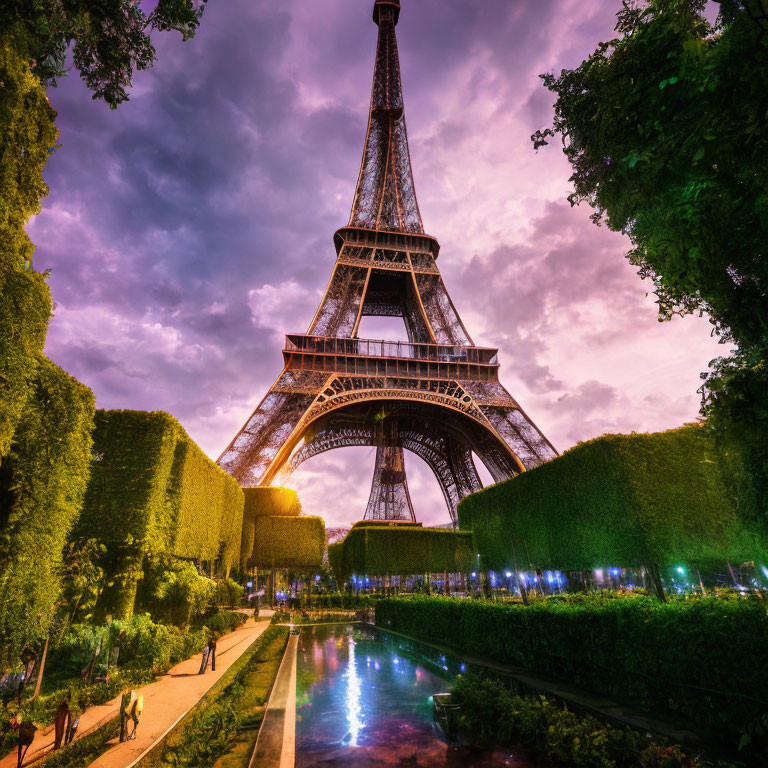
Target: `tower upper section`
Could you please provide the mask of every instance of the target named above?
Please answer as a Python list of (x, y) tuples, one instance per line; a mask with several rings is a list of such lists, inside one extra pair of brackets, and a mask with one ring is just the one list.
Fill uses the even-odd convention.
[(399, 16), (400, 0), (375, 0), (373, 16), (379, 30), (368, 126), (362, 162), (349, 223), (351, 227), (422, 234), (424, 232), (414, 188), (405, 123), (399, 61), (395, 29)]

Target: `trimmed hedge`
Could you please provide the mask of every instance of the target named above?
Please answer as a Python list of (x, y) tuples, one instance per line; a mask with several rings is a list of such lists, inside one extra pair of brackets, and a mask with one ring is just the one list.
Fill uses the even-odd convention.
[(38, 642), (46, 636), (60, 588), (60, 570), (64, 544), (81, 507), (88, 480), (94, 410), (93, 393), (45, 357), (40, 356), (25, 410), (16, 430), (11, 450), (0, 467), (0, 611), (0, 669), (15, 664), (19, 653), (25, 645)]
[(49, 193), (42, 172), (51, 150), (56, 146), (58, 132), (54, 123), (56, 114), (49, 104), (43, 87), (31, 71), (24, 35), (20, 28), (0, 30), (0, 170), (0, 459), (8, 454), (14, 432), (19, 422), (34, 379), (39, 355), (43, 349), (51, 304), (50, 293), (44, 275), (34, 272), (31, 261), (34, 247), (24, 229), (29, 218), (40, 212), (40, 201)]
[(341, 542), (329, 546), (329, 559), (338, 583), (346, 582), (352, 574), (379, 575), (408, 575), (428, 573), (459, 573), (471, 570), (472, 552), (472, 538), (470, 533), (413, 526), (385, 525), (363, 525), (357, 524)]
[(768, 717), (768, 618), (762, 601), (700, 599), (667, 603), (639, 597), (607, 600), (582, 600), (572, 604), (562, 601), (535, 601), (529, 606), (443, 598), (410, 597), (376, 602), (376, 624), (455, 649), (459, 652), (571, 683), (598, 694), (635, 702), (651, 711), (677, 716), (734, 746), (755, 727), (753, 749), (765, 747), (765, 731), (759, 736), (761, 718)]
[(243, 489), (245, 497), (241, 558), (243, 563), (266, 568), (303, 568), (320, 567), (325, 547), (325, 524), (321, 517), (300, 516), (301, 505), (295, 490), (273, 486), (260, 486)]
[(245, 499), (244, 504), (244, 513), (253, 517), (266, 516), (284, 516), (295, 517), (301, 514), (301, 505), (296, 490), (275, 486), (257, 486), (243, 489)]
[(240, 565), (241, 539), (243, 532), (244, 499), (242, 490), (237, 482), (222, 481), (221, 500), (222, 505), (220, 522), (221, 562), (224, 579), (228, 578), (232, 569), (238, 569)]
[(314, 568), (322, 566), (325, 545), (325, 526), (323, 518), (306, 516), (298, 517), (270, 516), (258, 516), (254, 522), (254, 547), (251, 560), (261, 567), (299, 569)]
[(744, 562), (763, 558), (766, 548), (754, 525), (738, 517), (727, 492), (712, 441), (704, 430), (691, 424), (683, 428), (655, 434), (609, 435), (579, 445), (548, 463), (464, 499), (459, 506), (460, 528), (472, 530), (475, 546), (485, 568), (502, 570), (513, 567), (516, 553), (518, 567), (576, 570), (612, 565), (626, 567), (685, 563), (707, 565), (728, 560)]
[(212, 562), (222, 554), (220, 562), (225, 572), (232, 565), (233, 553), (239, 550), (243, 496), (236, 482), (203, 454), (173, 417), (162, 412), (116, 411), (97, 411), (94, 435), (94, 459), (84, 507), (75, 536), (88, 537), (96, 531), (108, 550), (104, 565), (109, 581), (101, 600), (100, 610), (122, 619), (130, 616), (145, 557), (166, 554)]

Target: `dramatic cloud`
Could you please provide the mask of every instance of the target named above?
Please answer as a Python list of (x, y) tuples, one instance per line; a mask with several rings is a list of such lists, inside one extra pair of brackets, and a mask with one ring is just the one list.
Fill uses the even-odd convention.
[[(92, 99), (75, 76), (51, 92), (63, 144), (45, 170), (52, 194), (28, 229), (37, 246), (36, 265), (53, 270), (51, 282), (57, 306), (47, 345), (50, 356), (94, 389), (100, 408), (167, 409), (215, 459), (250, 413), (282, 367), (282, 335), (306, 330), (333, 266), (332, 234), (348, 217), (362, 149), (376, 36), (369, 0), (228, 0), (211, 0), (199, 34), (187, 44), (168, 34), (157, 37), (159, 62), (153, 71), (137, 75), (131, 99), (114, 113)], [(533, 153), (528, 136), (551, 120), (552, 100), (537, 74), (576, 65), (599, 41), (611, 37), (617, 3), (594, 0), (403, 0), (399, 39), (414, 173), (424, 225), (442, 244), (439, 266), (476, 343), (500, 347), (503, 382), (560, 450), (605, 432), (669, 428), (696, 418), (698, 374), (718, 352), (706, 321), (692, 318), (659, 325), (650, 285), (639, 280), (623, 256), (629, 245), (621, 236), (592, 226), (587, 211), (567, 205), (569, 166), (556, 145)], [(308, 512), (325, 515), (330, 525), (358, 519), (367, 501), (374, 450), (346, 448), (311, 459), (292, 479)], [(447, 513), (435, 480), (421, 461), (408, 455), (409, 483), (419, 517), (429, 522), (447, 522)], [(371, 322), (365, 332), (376, 336), (397, 330)]]

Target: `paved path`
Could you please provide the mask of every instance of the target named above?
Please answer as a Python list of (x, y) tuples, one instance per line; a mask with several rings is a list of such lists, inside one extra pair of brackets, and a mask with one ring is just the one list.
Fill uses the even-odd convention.
[[(129, 742), (117, 743), (92, 764), (92, 768), (128, 768), (189, 711), (269, 626), (269, 621), (254, 622), (250, 618), (243, 626), (217, 640), (216, 671), (198, 675), (201, 658), (200, 652), (170, 669), (168, 674), (138, 690), (144, 696), (144, 708), (135, 739)], [(119, 696), (105, 704), (93, 707), (83, 713), (79, 726), (79, 733), (84, 735), (119, 714)], [(53, 726), (40, 730), (25, 756), (25, 765), (39, 757), (42, 751), (50, 749), (54, 739)], [(17, 755), (15, 750), (0, 761), (0, 768), (15, 768)], [(271, 616), (272, 611), (261, 610), (261, 616)]]

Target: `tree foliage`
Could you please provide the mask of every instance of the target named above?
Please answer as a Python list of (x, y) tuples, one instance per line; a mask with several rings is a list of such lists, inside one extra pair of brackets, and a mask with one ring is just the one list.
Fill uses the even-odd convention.
[(610, 566), (633, 567), (690, 564), (707, 565), (760, 560), (768, 554), (768, 532), (760, 522), (740, 514), (733, 506), (724, 481), (721, 460), (707, 431), (694, 425), (654, 434), (609, 435), (578, 445), (551, 462), (467, 497), (458, 505), (461, 528), (472, 529), (475, 551), (481, 553), (483, 566), (491, 569), (528, 568), (579, 570)]
[(27, 40), (23, 51), (32, 64), (34, 74), (45, 84), (55, 84), (57, 79), (66, 74), (65, 59), (70, 45), (74, 64), (95, 99), (102, 98), (113, 108), (129, 98), (127, 93), (134, 71), (151, 68), (157, 56), (150, 37), (153, 31), (177, 30), (185, 40), (195, 35), (206, 0), (160, 0), (148, 15), (135, 0), (101, 0), (94, 2), (79, 0), (5, 0), (0, 9), (0, 29), (14, 29)]
[(51, 303), (50, 294), (43, 275), (32, 270), (33, 245), (23, 229), (29, 218), (40, 211), (40, 201), (49, 191), (43, 180), (42, 171), (50, 152), (56, 146), (57, 132), (54, 123), (55, 115), (38, 80), (32, 74), (28, 61), (16, 54), (16, 37), (0, 25), (0, 462), (8, 452), (14, 431), (21, 417), (44, 343)]
[(68, 375), (46, 358), (41, 357), (23, 415), (16, 429), (11, 450), (0, 468), (0, 494), (3, 503), (0, 507), (0, 669), (17, 662), (17, 653), (26, 645), (35, 643), (45, 637), (61, 587), (62, 552), (69, 533), (79, 513), (88, 480), (94, 408), (94, 399), (91, 391)]
[(575, 69), (542, 76), (546, 86), (556, 95), (554, 128), (563, 137), (564, 151), (573, 167), (571, 203), (586, 202), (594, 208), (593, 219), (628, 235), (634, 245), (628, 256), (641, 275), (654, 281), (661, 320), (691, 312), (706, 312), (724, 342), (736, 342), (736, 354), (713, 362), (703, 387), (703, 411), (722, 440), (741, 443), (750, 451), (739, 493), (760, 501), (763, 516), (768, 509), (768, 371), (768, 35), (768, 2), (764, 0), (722, 0), (718, 23), (713, 29), (703, 16), (704, 0), (651, 0), (637, 4), (626, 1), (618, 14), (617, 38), (602, 44)]

